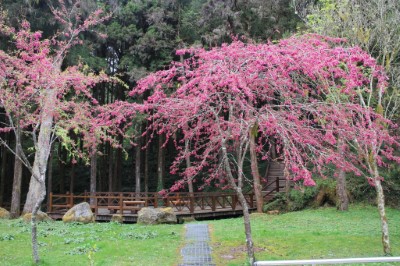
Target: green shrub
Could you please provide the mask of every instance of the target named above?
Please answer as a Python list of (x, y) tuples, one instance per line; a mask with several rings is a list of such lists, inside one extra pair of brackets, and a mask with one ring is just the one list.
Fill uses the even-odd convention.
[[(282, 212), (287, 211), (295, 211), (302, 210), (308, 207), (319, 207), (325, 203), (324, 197), (327, 197), (327, 201), (332, 204), (335, 204), (336, 188), (336, 181), (333, 179), (316, 179), (316, 186), (312, 187), (297, 186), (291, 189), (287, 195), (284, 193), (277, 193), (271, 202), (264, 205), (263, 211), (265, 212), (273, 210), (278, 210)], [(315, 203), (321, 193), (321, 197), (320, 202), (317, 204)]]

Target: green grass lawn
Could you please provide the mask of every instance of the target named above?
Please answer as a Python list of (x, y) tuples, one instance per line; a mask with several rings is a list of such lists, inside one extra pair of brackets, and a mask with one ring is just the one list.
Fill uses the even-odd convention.
[[(288, 213), (280, 215), (252, 214), (252, 233), (256, 248), (256, 260), (265, 260), (305, 259), (330, 258), (367, 257), (383, 255), (381, 240), (380, 222), (377, 207), (356, 205), (351, 207), (350, 212), (340, 212), (333, 208), (327, 208)], [(219, 265), (242, 265), (246, 262), (243, 219), (228, 219), (208, 222), (212, 227), (212, 243), (214, 260)], [(388, 209), (387, 213), (392, 251), (393, 255), (400, 256), (400, 210)]]
[[(334, 208), (327, 208), (288, 213), (279, 215), (253, 214), (252, 219), (253, 238), (255, 243), (257, 260), (309, 259), (314, 258), (337, 258), (382, 256), (380, 222), (376, 207), (356, 205), (348, 212), (339, 212)], [(184, 225), (167, 225), (145, 226), (133, 224), (99, 223), (91, 224), (65, 224), (61, 222), (40, 223), (39, 230), (40, 254), (43, 261), (41, 265), (113, 265), (177, 265), (181, 262), (180, 249), (184, 244)], [(218, 265), (242, 265), (246, 264), (245, 239), (242, 218), (237, 218), (203, 222), (210, 224), (214, 262)], [(30, 225), (18, 220), (0, 220), (0, 265), (31, 265)], [(400, 210), (388, 209), (387, 212), (393, 255), (400, 256)]]
[[(92, 265), (113, 265), (176, 265), (180, 259), (180, 249), (183, 242), (184, 227), (180, 225), (168, 225), (146, 226), (131, 224), (101, 223), (87, 224), (65, 224), (57, 220), (57, 222), (43, 223), (39, 224), (39, 233), (40, 254), (42, 261), (41, 265), (60, 265), (67, 266)], [(0, 220), (0, 265), (32, 265), (30, 238), (30, 225), (18, 220)]]

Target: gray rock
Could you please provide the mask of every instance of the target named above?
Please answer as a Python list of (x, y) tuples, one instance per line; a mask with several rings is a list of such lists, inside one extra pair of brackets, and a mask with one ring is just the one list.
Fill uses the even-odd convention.
[(62, 219), (64, 223), (71, 222), (75, 222), (88, 223), (95, 222), (95, 216), (91, 210), (90, 206), (87, 202), (83, 202), (74, 206), (69, 210), (65, 214)]
[(137, 222), (141, 224), (176, 224), (177, 222), (177, 218), (172, 208), (150, 208), (146, 207), (141, 209), (138, 213), (138, 218)]

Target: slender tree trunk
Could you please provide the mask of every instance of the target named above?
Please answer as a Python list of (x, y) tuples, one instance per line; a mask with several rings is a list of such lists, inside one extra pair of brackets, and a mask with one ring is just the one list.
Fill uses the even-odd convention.
[(64, 158), (64, 154), (63, 149), (61, 142), (60, 142), (58, 147), (59, 159), (58, 164), (59, 182), (59, 190), (61, 194), (65, 194), (64, 185), (65, 165), (64, 162), (65, 162)]
[(262, 191), (261, 178), (259, 172), (257, 156), (256, 149), (255, 137), (257, 132), (253, 132), (256, 130), (252, 130), (251, 129), (249, 138), (250, 144), (251, 167), (253, 179), (253, 184), (256, 202), (257, 208), (257, 212), (262, 212), (263, 210), (263, 200)]
[(37, 265), (40, 261), (39, 252), (39, 248), (37, 238), (37, 223), (36, 218), (37, 214), (40, 209), (42, 203), (45, 198), (46, 194), (45, 181), (45, 175), (42, 175), (38, 177), (39, 189), (40, 192), (37, 201), (34, 205), (33, 210), (32, 208), (31, 225), (31, 234), (32, 250), (33, 260)]
[[(346, 182), (346, 175), (344, 170), (339, 168), (337, 178), (336, 192), (337, 190), (338, 201), (337, 206), (338, 210), (343, 211), (347, 211), (348, 209), (349, 201), (347, 193)], [(343, 149), (341, 147), (343, 144), (343, 142), (339, 137), (338, 144), (340, 150), (340, 154), (343, 155), (344, 153)]]
[[(52, 193), (53, 181), (53, 153), (51, 150), (50, 152), (48, 164), (48, 170), (47, 174), (48, 178), (47, 193), (47, 195), (50, 195), (51, 191)], [(49, 211), (50, 203), (50, 198), (47, 203), (48, 207), (47, 208)]]
[(111, 146), (109, 146), (108, 165), (108, 178), (109, 192), (112, 192), (113, 190), (113, 150)]
[(164, 189), (164, 175), (163, 177), (164, 171), (164, 150), (162, 146), (164, 141), (162, 140), (164, 139), (162, 134), (158, 135), (158, 154), (157, 159), (158, 157), (157, 164), (157, 191), (160, 191)]
[(375, 161), (374, 170), (374, 181), (375, 187), (377, 194), (377, 204), (380, 217), (381, 221), (382, 239), (383, 249), (385, 255), (391, 255), (391, 250), (389, 236), (389, 228), (385, 210), (385, 201), (384, 194), (376, 163)]
[(76, 173), (76, 163), (71, 162), (71, 167), (70, 184), (70, 188), (69, 190), (72, 195), (74, 192), (74, 184)]
[(137, 138), (137, 145), (135, 148), (135, 192), (138, 193), (141, 191), (141, 176), (140, 172), (141, 168), (141, 139), (140, 134)]
[(149, 178), (149, 159), (148, 152), (150, 148), (150, 144), (147, 144), (148, 142), (148, 136), (146, 135), (146, 145), (148, 145), (146, 149), (145, 148), (144, 157), (144, 189), (147, 194), (149, 191), (149, 182), (148, 184)]
[[(149, 190), (148, 183), (149, 176), (148, 169), (149, 171), (148, 164), (148, 150), (150, 149), (149, 138), (148, 134), (146, 134), (145, 137), (141, 137), (142, 142), (141, 145), (143, 147), (147, 146), (145, 150), (142, 149), (142, 166), (143, 172), (144, 190), (147, 194)], [(142, 123), (141, 134), (143, 134), (147, 129), (148, 123), (146, 122), (147, 123)]]
[[(189, 146), (190, 144), (188, 139), (186, 139), (185, 142), (185, 149), (187, 154), (185, 159), (186, 161), (186, 167), (189, 168), (191, 167), (190, 154), (188, 154), (189, 150)], [(193, 181), (191, 177), (187, 179), (188, 184), (188, 188), (189, 192), (190, 193), (192, 197), (193, 195), (194, 190), (193, 187)]]
[(222, 142), (222, 151), (224, 164), (228, 177), (228, 181), (230, 185), (235, 191), (238, 197), (243, 209), (244, 226), (245, 228), (246, 244), (247, 254), (249, 261), (250, 265), (254, 265), (255, 260), (254, 247), (251, 230), (250, 215), (247, 202), (243, 194), (241, 187), (236, 185), (234, 177), (232, 173), (232, 170), (230, 166), (226, 147), (224, 139)]
[[(96, 149), (95, 149), (91, 156), (90, 173), (90, 192), (93, 196), (96, 191), (97, 175), (97, 153)], [(94, 205), (94, 198), (91, 198), (90, 201), (90, 205)]]
[[(115, 153), (115, 164), (114, 171), (115, 189), (117, 191), (122, 191), (122, 148), (118, 148)], [(122, 139), (120, 139), (120, 143), (122, 146)]]
[[(7, 171), (8, 152), (8, 150), (6, 147), (2, 146), (2, 159), (1, 163), (0, 190), (0, 206), (4, 205), (3, 204), (4, 198), (5, 186)], [(4, 134), (8, 134), (10, 133), (6, 133)], [(4, 138), (7, 139), (7, 138), (8, 137)]]
[(12, 197), (10, 213), (12, 218), (16, 218), (19, 217), (20, 213), (21, 203), (21, 187), (22, 177), (23, 165), (21, 159), (23, 151), (22, 152), (21, 139), (21, 130), (18, 124), (17, 125), (15, 132), (15, 143), (16, 141), (15, 149), (15, 153), (16, 155), (14, 161), (14, 175), (12, 193)]
[[(98, 179), (96, 174), (96, 177), (97, 181), (96, 192), (99, 191), (103, 191), (103, 176), (101, 172), (102, 172), (102, 169), (100, 165), (100, 167), (98, 177)], [(96, 166), (97, 169), (97, 164)], [(97, 163), (97, 159), (96, 162)], [(96, 156), (97, 158), (97, 155)], [(101, 164), (101, 161), (100, 162)]]

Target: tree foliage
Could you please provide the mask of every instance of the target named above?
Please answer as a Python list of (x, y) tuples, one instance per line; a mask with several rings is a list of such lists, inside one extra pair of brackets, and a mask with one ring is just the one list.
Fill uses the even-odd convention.
[[(324, 176), (327, 165), (333, 165), (340, 169), (367, 177), (375, 185), (380, 177), (376, 173), (376, 165), (385, 166), (385, 159), (400, 161), (393, 151), (400, 144), (397, 139), (389, 134), (388, 127), (395, 126), (380, 114), (362, 105), (363, 93), (368, 93), (372, 85), (381, 91), (387, 84), (383, 70), (370, 55), (358, 47), (346, 48), (340, 45), (344, 40), (313, 35), (285, 39), (276, 44), (246, 44), (239, 41), (210, 50), (194, 49), (178, 50), (177, 55), (190, 54), (189, 58), (181, 62), (174, 62), (168, 70), (159, 71), (139, 81), (137, 86), (129, 95), (150, 94), (142, 105), (133, 105), (129, 111), (137, 110), (147, 113), (152, 124), (148, 129), (150, 135), (165, 133), (168, 138), (173, 138), (179, 152), (171, 168), (171, 172), (180, 172), (182, 164), (188, 156), (193, 159), (190, 167), (183, 168), (183, 178), (171, 189), (179, 189), (190, 179), (196, 178), (199, 172), (207, 173), (204, 182), (209, 185), (212, 181), (235, 190), (239, 198), (243, 197), (242, 190), (246, 177), (243, 171), (244, 161), (249, 148), (249, 135), (259, 134), (256, 150), (263, 160), (269, 159), (274, 148), (285, 164), (287, 178), (296, 181), (302, 180), (306, 186), (315, 185), (312, 173)], [(250, 227), (246, 229), (249, 259), (253, 261), (251, 234)], [(365, 156), (359, 156), (360, 151), (370, 153), (374, 160), (365, 160)], [(119, 104), (122, 116), (127, 106)], [(249, 223), (245, 212), (245, 226)], [(242, 206), (248, 205), (243, 198)], [(175, 138), (179, 134), (183, 135), (181, 139)], [(188, 140), (190, 146), (185, 145)]]

